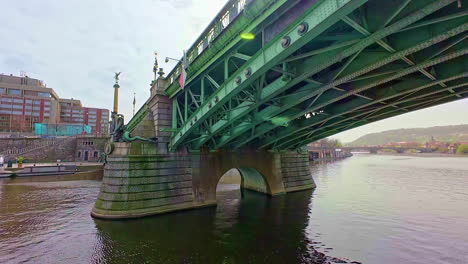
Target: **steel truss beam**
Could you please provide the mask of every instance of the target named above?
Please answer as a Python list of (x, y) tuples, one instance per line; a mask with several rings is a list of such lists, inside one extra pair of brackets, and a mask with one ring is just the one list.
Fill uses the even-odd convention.
[[(300, 143), (294, 144), (293, 148), (298, 148), (302, 146), (328, 136), (354, 128), (377, 121), (402, 114), (395, 109), (389, 109), (387, 112), (381, 113), (377, 115), (368, 117), (368, 120), (364, 120), (360, 121), (338, 128), (332, 129), (321, 134), (316, 135), (313, 137), (309, 137), (301, 140)], [(468, 88), (467, 90), (468, 84), (465, 84), (465, 90), (460, 91), (455, 94), (450, 94), (442, 96), (435, 98), (430, 98), (426, 101), (421, 102), (417, 102), (413, 104), (409, 104), (407, 107), (414, 111), (450, 102), (462, 99), (468, 97)], [(456, 94), (462, 96), (460, 97), (456, 97)]]
[[(388, 108), (393, 105), (397, 105), (409, 102), (413, 102), (422, 99), (427, 101), (427, 96), (446, 92), (450, 90), (468, 86), (468, 80), (465, 79), (468, 77), (468, 72), (459, 74), (443, 80), (441, 80), (447, 82), (461, 79), (458, 83), (443, 89), (439, 89), (435, 87), (440, 81), (431, 82), (422, 86), (418, 86), (390, 96), (383, 97), (378, 101), (387, 101), (392, 99), (396, 99), (386, 105), (374, 107), (368, 107), (378, 103), (376, 102), (365, 104), (358, 104), (358, 106), (339, 112), (342, 110), (336, 110), (337, 113), (330, 116), (323, 120), (318, 120), (311, 124), (307, 125), (309, 129), (310, 127), (315, 129), (304, 131), (306, 132), (293, 133), (285, 139), (281, 140), (281, 142), (274, 144), (276, 148), (280, 149), (286, 146), (294, 146), (298, 141), (303, 140), (303, 136), (309, 133), (316, 134), (317, 131), (332, 127), (344, 122), (351, 122), (353, 123), (367, 120), (369, 116), (373, 116), (380, 111)], [(315, 128), (314, 128), (314, 127), (328, 121), (328, 125)], [(401, 87), (407, 86), (407, 83), (402, 83)], [(418, 95), (413, 97), (408, 97), (408, 95), (413, 95), (416, 94)], [(346, 106), (342, 106), (341, 109), (346, 109)], [(349, 113), (352, 116), (346, 117)], [(404, 107), (408, 107), (408, 105), (404, 105)]]
[[(304, 37), (297, 36), (294, 28), (287, 34), (291, 39), (291, 46), (278, 54), (278, 45), (281, 41), (280, 36), (271, 42), (271, 46), (266, 47), (251, 58), (214, 93), (192, 116), (188, 118), (172, 140), (172, 149), (183, 143), (186, 137), (201, 129), (197, 128), (206, 120), (225, 105), (235, 96), (247, 87), (272, 65), (284, 60), (287, 56), (322, 32), (321, 23), (327, 19), (332, 19), (325, 17), (318, 18), (312, 16), (314, 10), (321, 9), (317, 7), (304, 17), (304, 20), (311, 19), (319, 29), (312, 28)], [(277, 99), (274, 104), (255, 114), (253, 120), (246, 126), (238, 126), (232, 129), (228, 136), (222, 137), (214, 143), (215, 148), (220, 148), (240, 136), (247, 130), (251, 129), (251, 136), (248, 140), (236, 146), (238, 147), (278, 126), (283, 125), (303, 114), (304, 110), (292, 108), (296, 105), (310, 99), (314, 100), (305, 110), (315, 109), (326, 101), (332, 103), (329, 98), (333, 95), (338, 98), (342, 98), (344, 91), (336, 91), (332, 93), (327, 90), (369, 72), (374, 69), (368, 68), (366, 70), (353, 76), (348, 75), (327, 85), (312, 84), (295, 95)], [(351, 57), (345, 65), (339, 71), (335, 78), (340, 76), (362, 50), (390, 35), (398, 32), (428, 15), (456, 1), (454, 0), (445, 0), (434, 2), (398, 21), (387, 27), (381, 29), (358, 42), (323, 53), (309, 57), (302, 63), (304, 67), (299, 67), (294, 77), (279, 89), (275, 91), (275, 95), (287, 90), (300, 82), (306, 80), (311, 76), (346, 58)], [(238, 75), (250, 67), (252, 77), (240, 81), (240, 85), (236, 84)], [(273, 121), (273, 126), (265, 130), (255, 128), (256, 124), (270, 119)], [(262, 103), (262, 97), (258, 97), (250, 103), (256, 106), (247, 109), (242, 115), (248, 114), (256, 109), (258, 104)], [(361, 2), (343, 12), (338, 16), (334, 14), (333, 19), (344, 18), (343, 14), (348, 13), (366, 1)], [(213, 134), (211, 130), (202, 141), (196, 141), (199, 147), (212, 138)], [(220, 132), (237, 120), (228, 119), (229, 121), (219, 126)], [(310, 92), (301, 98), (298, 103), (290, 102), (292, 98)], [(449, 38), (443, 36), (441, 40), (436, 40), (425, 45), (429, 46)], [(337, 5), (333, 12), (340, 13), (339, 7)], [(394, 60), (401, 59), (402, 52)], [(393, 61), (389, 60), (381, 64), (385, 65)], [(327, 21), (328, 25), (335, 24), (331, 21)], [(229, 117), (235, 116), (230, 112)], [(424, 70), (423, 67), (416, 70)], [(395, 54), (400, 53), (393, 50)], [(416, 52), (412, 51), (407, 54)], [(466, 30), (466, 26), (462, 31)]]
[[(330, 88), (336, 88), (336, 86), (357, 77), (358, 76), (371, 71), (389, 63), (398, 60), (403, 56), (411, 54), (447, 39), (460, 33), (467, 30), (468, 24), (464, 24), (464, 25), (456, 27), (447, 32), (445, 30), (437, 36), (430, 35), (430, 38), (416, 46), (411, 47), (399, 52), (394, 53), (379, 62), (367, 67), (360, 71), (358, 71), (328, 85), (323, 86), (306, 96), (292, 100), (296, 105), (308, 99), (321, 95)], [(269, 131), (276, 128), (276, 124), (272, 124), (266, 123), (256, 129), (257, 133), (247, 138), (243, 141), (236, 141), (236, 148), (241, 147), (251, 141)], [(288, 111), (279, 117), (287, 122), (314, 110), (308, 109), (294, 115), (294, 111)], [(234, 135), (229, 135), (222, 138), (215, 148), (220, 148), (233, 140), (239, 135), (243, 134), (242, 127), (239, 127), (239, 132)], [(259, 113), (260, 115), (264, 116), (263, 120), (269, 120), (285, 109), (277, 109), (278, 112), (273, 111), (273, 109), (268, 108)], [(359, 52), (361, 47), (366, 47), (370, 45), (358, 43), (349, 49)], [(373, 43), (379, 40), (374, 35), (380, 35), (388, 29), (385, 28), (372, 35)], [(312, 73), (314, 72), (305, 67), (302, 72)], [(282, 105), (290, 105), (292, 102), (286, 102)], [(295, 83), (297, 77), (290, 82)], [(348, 52), (346, 49), (342, 54)], [(366, 42), (365, 38), (362, 42)], [(336, 94), (330, 96), (338, 96)], [(333, 57), (328, 59), (333, 60)], [(301, 81), (303, 76), (300, 76)], [(310, 59), (316, 59), (314, 57)], [(302, 64), (308, 64), (306, 62)]]
[[(421, 68), (425, 68), (442, 63), (447, 61), (467, 54), (468, 49), (461, 49), (461, 50), (427, 61), (405, 69), (389, 77), (381, 78), (377, 80), (372, 80), (351, 91), (335, 97), (331, 100), (324, 101), (322, 104), (316, 105), (312, 108), (297, 114), (296, 116), (301, 116), (306, 113), (315, 111), (324, 107), (332, 103), (337, 102), (350, 96), (356, 93), (362, 92), (371, 88), (379, 86), (407, 75), (416, 72)], [(262, 147), (269, 145), (285, 137), (289, 136), (290, 133), (295, 133), (294, 128), (289, 129), (284, 129), (278, 133), (268, 139), (266, 139)]]
[[(445, 32), (445, 31), (439, 35), (432, 36), (428, 39), (404, 50), (392, 54), (382, 59), (377, 61), (370, 65), (368, 65), (357, 71), (332, 82), (315, 90), (314, 92), (305, 97), (297, 98), (293, 101), (297, 104), (315, 96), (321, 95), (322, 97), (325, 92), (329, 93), (329, 97), (336, 99), (338, 98), (343, 99), (339, 96), (346, 94), (351, 95), (345, 92), (338, 94), (329, 92), (330, 87), (335, 87), (340, 84), (347, 82), (375, 69), (399, 59), (402, 55), (406, 56), (416, 52), (461, 33), (468, 29), (468, 23), (467, 23)], [(288, 114), (281, 114), (281, 116), (289, 116), (288, 119), (292, 120), (310, 112), (315, 111), (326, 105), (315, 103), (313, 106), (306, 109), (291, 116)], [(259, 136), (260, 136), (276, 127), (271, 124), (263, 124), (258, 128), (259, 132), (255, 137), (251, 137), (242, 142), (241, 145), (245, 144)], [(362, 84), (373, 84), (377, 79), (368, 79)], [(387, 75), (383, 75), (379, 80), (383, 80), (388, 79)], [(319, 100), (323, 103), (330, 102), (326, 100)], [(353, 94), (357, 94), (361, 91), (357, 91)], [(270, 116), (267, 118), (272, 118), (275, 116)], [(395, 76), (393, 74), (390, 78)]]
[[(348, 17), (346, 17), (342, 20), (349, 25), (354, 29), (359, 32), (365, 36), (368, 36), (372, 34), (366, 29), (358, 24), (354, 21)], [(393, 53), (397, 51), (385, 41), (384, 40), (380, 40), (376, 42), (376, 43), (389, 52)], [(436, 80), (436, 77), (425, 69), (421, 69), (420, 72), (427, 77), (432, 80)], [(402, 56), (401, 59), (409, 65), (415, 65), (415, 64), (412, 60), (405, 56)], [(407, 1), (406, 1), (402, 4), (401, 8), (404, 8), (411, 0)], [(395, 14), (391, 17), (390, 21), (388, 21), (384, 24), (386, 25), (397, 15)], [(447, 87), (445, 83), (440, 83), (439, 85), (443, 87)], [(338, 74), (334, 76), (333, 80), (343, 71), (341, 70)], [(400, 8), (399, 8), (396, 13), (397, 13), (401, 12)], [(349, 64), (350, 63), (346, 64), (345, 64), (344, 68), (346, 68)]]
[[(368, 0), (342, 0), (337, 2), (336, 0), (323, 0), (315, 4), (313, 8), (309, 9), (300, 21), (296, 21), (294, 27), (289, 27), (285, 34), (280, 34), (270, 42), (262, 50), (258, 52), (234, 74), (192, 115), (191, 120), (187, 120), (185, 123), (172, 138), (171, 143), (171, 150), (175, 150), (192, 133), (211, 115), (224, 104), (228, 102), (231, 97), (237, 94), (261, 75), (293, 53), (296, 50), (304, 45), (327, 29), (330, 26), (334, 24), (342, 18), (366, 2)], [(305, 20), (310, 26), (310, 30), (303, 35), (296, 31), (296, 27)], [(290, 40), (290, 44), (288, 48), (282, 50), (278, 48), (282, 46), (283, 36), (288, 36)], [(246, 69), (251, 69), (248, 79), (242, 74)], [(420, 16), (423, 17), (426, 15), (421, 13)]]

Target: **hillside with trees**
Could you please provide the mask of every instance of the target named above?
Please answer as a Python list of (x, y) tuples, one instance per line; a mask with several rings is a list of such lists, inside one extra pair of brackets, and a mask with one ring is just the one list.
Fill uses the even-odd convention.
[(437, 141), (450, 142), (468, 142), (468, 124), (464, 125), (444, 126), (439, 126), (424, 128), (418, 128), (402, 129), (390, 130), (382, 132), (368, 134), (361, 137), (352, 142), (345, 144), (348, 146), (381, 145), (392, 142), (411, 141), (423, 143), (430, 141), (432, 137)]

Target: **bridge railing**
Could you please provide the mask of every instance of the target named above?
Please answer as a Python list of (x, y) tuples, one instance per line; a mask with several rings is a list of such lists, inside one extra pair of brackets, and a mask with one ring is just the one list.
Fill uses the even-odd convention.
[[(188, 64), (189, 64), (196, 60), (205, 50), (209, 48), (211, 42), (213, 42), (217, 37), (223, 33), (226, 28), (239, 16), (244, 9), (246, 5), (255, 0), (231, 0), (222, 9), (212, 21), (186, 53)], [(182, 64), (180, 61), (167, 76), (168, 86), (171, 86), (177, 79), (177, 77), (181, 74)]]

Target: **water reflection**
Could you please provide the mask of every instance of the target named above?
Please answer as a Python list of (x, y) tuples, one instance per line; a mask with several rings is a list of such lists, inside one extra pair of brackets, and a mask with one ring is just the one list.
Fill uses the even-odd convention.
[(297, 263), (301, 261), (304, 248), (305, 232), (311, 192), (302, 192), (289, 195), (270, 198), (263, 195), (246, 191), (242, 200), (238, 189), (222, 193), (219, 205), (215, 207), (169, 214), (162, 217), (151, 217), (137, 220), (119, 221), (111, 221), (95, 220), (99, 239), (103, 243), (99, 252), (94, 257), (98, 262), (126, 263), (128, 256), (146, 263)]
[[(0, 185), (1, 190), (0, 197), (0, 263), (17, 263), (21, 262), (30, 263), (62, 263), (68, 259), (80, 260), (86, 257), (88, 248), (84, 246), (93, 233), (90, 223), (89, 211), (95, 196), (99, 190), (100, 184), (96, 177), (77, 175), (79, 176), (49, 176), (30, 178), (2, 179)], [(77, 248), (85, 252), (76, 251)]]
[[(22, 178), (0, 181), (0, 263), (306, 263), (323, 262), (315, 250), (350, 261), (356, 260), (365, 263), (380, 263), (451, 264), (468, 263), (468, 214), (466, 208), (468, 201), (468, 158), (424, 158), (362, 155), (336, 162), (311, 163), (311, 172), (319, 187), (314, 192), (307, 191), (272, 197), (246, 191), (243, 198), (234, 185), (223, 185), (217, 196), (219, 206), (196, 210), (186, 211), (134, 220), (118, 221), (104, 221), (91, 218), (90, 213), (101, 184), (98, 178), (78, 177), (73, 176)], [(329, 257), (327, 261), (337, 260)]]

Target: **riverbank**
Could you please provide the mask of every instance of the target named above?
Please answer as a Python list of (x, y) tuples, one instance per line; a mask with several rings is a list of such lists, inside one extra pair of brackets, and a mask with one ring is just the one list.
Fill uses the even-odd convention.
[(11, 167), (0, 167), (0, 178), (17, 177), (33, 177), (40, 176), (63, 175), (72, 175), (80, 173), (82, 174), (86, 173), (90, 173), (102, 176), (103, 172), (103, 163), (94, 163), (72, 162), (67, 162), (65, 163), (25, 163), (22, 167), (18, 167), (18, 164), (15, 164)]
[[(454, 154), (438, 153), (376, 153), (378, 154), (368, 154), (370, 155), (392, 156), (402, 156), (421, 157), (433, 157), (431, 158), (440, 157), (461, 158), (468, 158), (468, 155), (458, 155)], [(356, 154), (367, 154), (369, 153), (353, 153)]]

